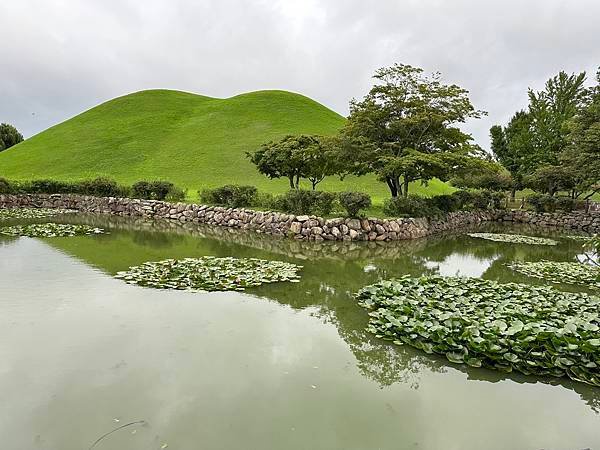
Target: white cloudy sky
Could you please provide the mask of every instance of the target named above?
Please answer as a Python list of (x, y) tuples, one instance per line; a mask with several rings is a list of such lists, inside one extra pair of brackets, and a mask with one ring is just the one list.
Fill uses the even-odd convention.
[(103, 101), (129, 92), (151, 88), (169, 88), (222, 97), (259, 89), (284, 89), (304, 93), (346, 116), (350, 97), (361, 97), (369, 89), (373, 70), (399, 61), (443, 72), (445, 79), (469, 89), (476, 107), (489, 111), (489, 117), (466, 125), (482, 146), (488, 147), (488, 128), (494, 123), (505, 122), (516, 109), (526, 106), (526, 88), (541, 88), (546, 79), (562, 69), (571, 72), (585, 70), (592, 75), (600, 63), (600, 0), (589, 0), (133, 0), (0, 0), (0, 122), (11, 122), (28, 137)]

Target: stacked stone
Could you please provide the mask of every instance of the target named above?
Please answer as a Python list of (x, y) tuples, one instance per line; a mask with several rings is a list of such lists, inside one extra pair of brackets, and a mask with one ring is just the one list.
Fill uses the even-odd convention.
[(0, 207), (23, 207), (72, 209), (87, 213), (166, 219), (235, 228), (268, 234), (292, 237), (298, 240), (321, 241), (389, 241), (413, 239), (489, 221), (502, 221), (534, 224), (540, 226), (569, 228), (592, 232), (600, 232), (600, 215), (575, 213), (563, 214), (539, 214), (523, 211), (464, 211), (451, 213), (441, 218), (354, 219), (348, 218), (325, 219), (321, 217), (305, 215), (298, 216), (277, 212), (181, 203), (172, 203), (161, 201), (106, 197), (96, 197), (65, 194), (28, 194), (24, 195), (0, 195)]
[(593, 233), (600, 233), (600, 213), (586, 213), (577, 211), (568, 213), (538, 213), (530, 211), (518, 210), (514, 210), (503, 214), (498, 220), (504, 222), (508, 222), (529, 224), (542, 227), (548, 227), (578, 230)]

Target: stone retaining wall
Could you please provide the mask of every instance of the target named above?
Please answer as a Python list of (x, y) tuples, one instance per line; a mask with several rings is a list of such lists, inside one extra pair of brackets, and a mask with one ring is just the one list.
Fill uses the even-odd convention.
[(584, 231), (590, 233), (600, 233), (600, 212), (587, 214), (582, 212), (560, 213), (538, 213), (530, 211), (518, 210), (506, 211), (498, 220), (504, 222), (520, 223), (533, 225), (543, 227), (559, 228)]
[(268, 212), (203, 205), (123, 198), (97, 197), (63, 194), (24, 194), (22, 195), (0, 195), (0, 207), (66, 208), (88, 213), (96, 213), (149, 218), (156, 218), (208, 224), (254, 231), (262, 233), (291, 237), (299, 240), (364, 241), (386, 241), (411, 239), (428, 236), (437, 233), (491, 221), (502, 221), (537, 224), (547, 226), (556, 226), (593, 232), (600, 232), (600, 215), (571, 214), (565, 215), (551, 215), (530, 213), (521, 211), (480, 211), (451, 213), (441, 219), (416, 219), (410, 218), (388, 219), (350, 219), (346, 218), (326, 219), (319, 217), (302, 215), (298, 216), (276, 212)]

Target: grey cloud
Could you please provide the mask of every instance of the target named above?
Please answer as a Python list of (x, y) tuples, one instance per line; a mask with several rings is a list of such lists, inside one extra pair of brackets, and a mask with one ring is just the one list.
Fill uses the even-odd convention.
[(525, 107), (527, 87), (541, 88), (545, 80), (560, 70), (594, 72), (600, 61), (597, 20), (600, 15), (600, 3), (595, 0), (506, 0), (502, 1), (462, 0), (380, 0), (372, 3), (359, 0), (276, 0), (272, 1), (210, 0), (108, 0), (93, 2), (82, 0), (24, 0), (0, 3), (0, 40), (3, 44), (0, 74), (0, 121), (11, 122), (29, 136), (105, 100), (134, 91), (151, 88), (170, 88), (221, 97), (258, 89), (286, 89), (303, 93), (346, 115), (351, 97), (361, 97), (369, 88), (374, 69), (400, 61), (443, 73), (446, 80), (468, 88), (477, 107), (489, 111), (489, 117), (464, 125), (485, 148), (488, 144), (488, 128), (494, 123), (505, 122), (516, 109)]

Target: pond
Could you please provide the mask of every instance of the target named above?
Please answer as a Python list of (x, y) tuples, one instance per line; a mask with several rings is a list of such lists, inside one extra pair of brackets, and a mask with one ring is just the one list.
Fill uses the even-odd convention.
[[(489, 225), (476, 231), (515, 232), (558, 239), (559, 246), (542, 246), (496, 242), (466, 236), (466, 231), (420, 240), (389, 243), (307, 243), (218, 228), (166, 222), (152, 223), (110, 216), (69, 215), (52, 221), (88, 225), (105, 229), (109, 234), (55, 238), (0, 238), (0, 435), (3, 449), (88, 450), (103, 434), (127, 425), (97, 442), (94, 449), (378, 449), (567, 449), (600, 448), (600, 389), (565, 379), (560, 381), (453, 365), (443, 358), (381, 341), (366, 331), (368, 316), (351, 294), (382, 278), (426, 274), (455, 275), (540, 284), (545, 282), (515, 273), (505, 265), (514, 260), (573, 260), (581, 250), (581, 241), (563, 238), (557, 233)], [(144, 262), (206, 255), (248, 257), (286, 261), (304, 266), (300, 283), (274, 283), (237, 292), (200, 293), (151, 289), (127, 284), (112, 275)]]

